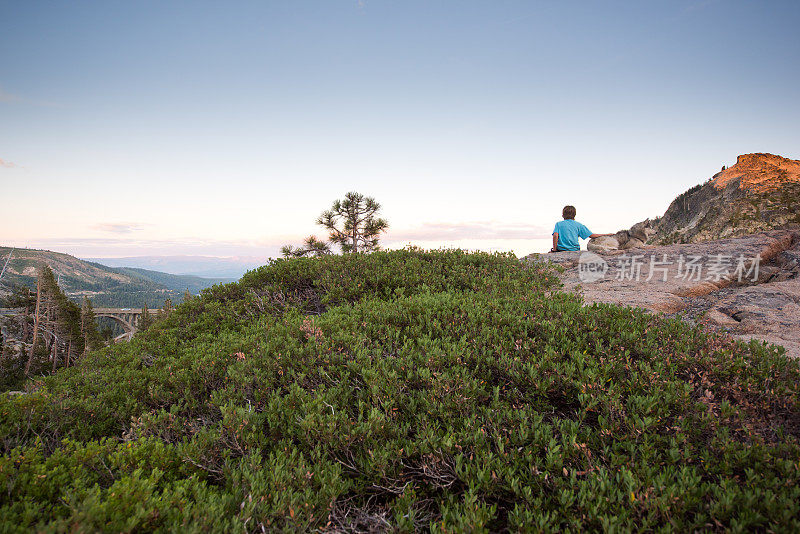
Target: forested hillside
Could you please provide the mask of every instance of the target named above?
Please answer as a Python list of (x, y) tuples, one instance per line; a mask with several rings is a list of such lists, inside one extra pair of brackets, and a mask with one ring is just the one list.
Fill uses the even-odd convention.
[(210, 287), (216, 284), (225, 284), (234, 281), (234, 279), (228, 278), (208, 278), (191, 275), (178, 275), (145, 269), (130, 267), (117, 267), (119, 268), (108, 267), (117, 272), (148, 280), (177, 293), (183, 293), (187, 291), (194, 296), (202, 290)]
[(17, 285), (14, 292), (6, 299), (5, 304), (25, 312), (0, 316), (0, 391), (17, 388), (29, 377), (55, 372), (62, 367), (68, 367), (90, 350), (102, 347), (104, 343), (98, 330), (91, 304), (87, 298), (79, 306), (69, 299), (60, 288), (51, 269), (45, 265), (40, 267), (35, 291)]
[(434, 531), (731, 530), (796, 531), (800, 528), (800, 366), (772, 347), (740, 344), (683, 323), (612, 305), (584, 306), (578, 296), (558, 291), (557, 277), (542, 264), (523, 264), (512, 256), (407, 250), (276, 261), (248, 274), (239, 282), (205, 291), (127, 343), (92, 352), (75, 366), (27, 384), (25, 395), (0, 395), (0, 531), (326, 531), (430, 529)]
[(0, 269), (11, 253), (11, 258), (3, 275), (0, 287), (0, 298), (9, 294), (9, 289), (17, 285), (32, 288), (36, 285), (38, 265), (48, 265), (53, 271), (59, 285), (68, 297), (79, 304), (85, 296), (90, 298), (95, 306), (118, 307), (141, 307), (160, 308), (167, 298), (174, 303), (181, 302), (187, 289), (191, 295), (215, 284), (231, 281), (226, 279), (212, 279), (193, 276), (174, 275), (142, 269), (108, 267), (99, 263), (85, 261), (66, 254), (43, 250), (0, 248)]

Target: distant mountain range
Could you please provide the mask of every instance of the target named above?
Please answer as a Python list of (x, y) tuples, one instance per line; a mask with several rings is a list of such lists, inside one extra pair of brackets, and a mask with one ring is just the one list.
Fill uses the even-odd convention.
[(655, 225), (656, 235), (650, 242), (659, 244), (682, 243), (692, 243), (743, 236), (800, 223), (800, 161), (766, 153), (752, 153), (738, 156), (736, 164), (719, 172), (707, 181), (690, 189), (676, 198)]
[(153, 270), (178, 275), (191, 275), (203, 277), (233, 279), (237, 280), (246, 272), (267, 263), (268, 258), (250, 257), (234, 257), (224, 258), (204, 256), (139, 256), (135, 257), (95, 258), (87, 258), (87, 261), (95, 262), (112, 267), (132, 267)]
[(235, 278), (219, 278), (203, 277), (192, 275), (180, 275), (132, 267), (108, 267), (111, 269), (122, 274), (127, 274), (134, 278), (139, 277), (163, 286), (174, 291), (188, 291), (193, 295), (204, 289), (220, 283), (227, 283), (238, 280)]
[(111, 267), (98, 262), (85, 261), (63, 253), (41, 250), (0, 247), (0, 270), (5, 264), (11, 252), (11, 258), (0, 280), (0, 297), (7, 293), (13, 285), (35, 286), (38, 266), (42, 263), (47, 264), (54, 272), (61, 288), (71, 299), (79, 301), (85, 296), (89, 297), (95, 306), (124, 307), (140, 307), (145, 304), (151, 308), (160, 307), (167, 297), (175, 303), (181, 302), (186, 291), (193, 295), (216, 284), (233, 281), (235, 277), (220, 277), (210, 278), (191, 275), (178, 275), (134, 267)]

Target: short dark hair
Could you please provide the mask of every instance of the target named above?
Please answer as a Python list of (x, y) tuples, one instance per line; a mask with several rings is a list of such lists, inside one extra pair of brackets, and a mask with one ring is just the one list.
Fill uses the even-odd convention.
[(563, 208), (562, 213), (562, 217), (565, 219), (574, 219), (576, 215), (576, 209), (574, 206), (568, 205)]

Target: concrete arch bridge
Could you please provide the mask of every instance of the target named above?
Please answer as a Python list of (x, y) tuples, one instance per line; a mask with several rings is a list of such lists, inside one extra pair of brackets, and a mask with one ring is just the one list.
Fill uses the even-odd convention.
[[(140, 308), (93, 308), (95, 318), (105, 317), (113, 320), (120, 324), (124, 330), (124, 333), (116, 337), (114, 341), (126, 340), (130, 340), (137, 331), (139, 326), (143, 310)], [(148, 314), (154, 316), (160, 313), (161, 309), (148, 309)]]

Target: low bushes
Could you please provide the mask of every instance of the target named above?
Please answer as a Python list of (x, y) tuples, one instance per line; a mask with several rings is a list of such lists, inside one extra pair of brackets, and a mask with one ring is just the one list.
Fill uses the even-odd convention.
[(131, 342), (93, 353), (76, 366), (27, 385), (29, 395), (0, 399), (0, 516), (4, 530), (175, 530), (206, 531), (428, 529), (439, 531), (605, 529), (752, 529), (795, 530), (800, 527), (798, 365), (773, 348), (736, 344), (680, 323), (615, 306), (584, 306), (577, 297), (558, 291), (555, 277), (542, 266), (525, 266), (511, 256), (406, 250), (371, 254), (279, 261), (247, 274), (239, 283), (215, 287), (182, 306)]

